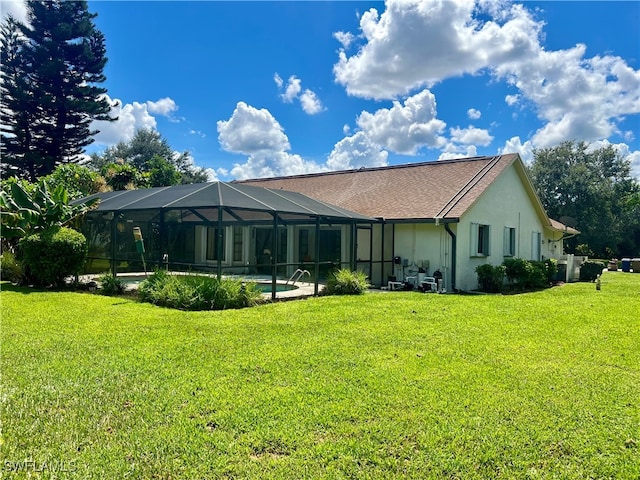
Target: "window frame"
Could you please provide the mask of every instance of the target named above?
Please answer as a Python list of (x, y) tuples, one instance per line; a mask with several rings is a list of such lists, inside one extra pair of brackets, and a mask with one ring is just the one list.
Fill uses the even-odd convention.
[(470, 257), (486, 257), (490, 256), (491, 250), (491, 225), (472, 222), (471, 225), (471, 248)]
[(508, 257), (516, 257), (517, 241), (517, 237), (516, 228), (514, 227), (504, 226), (504, 237), (503, 256)]

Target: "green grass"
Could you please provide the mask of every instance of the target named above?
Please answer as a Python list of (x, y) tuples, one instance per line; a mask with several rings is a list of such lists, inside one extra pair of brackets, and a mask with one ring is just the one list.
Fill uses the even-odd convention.
[(208, 312), (180, 312), (126, 299), (79, 293), (33, 291), (3, 284), (1, 346), (2, 460), (3, 478), (24, 478), (26, 473), (10, 472), (26, 460), (68, 467), (56, 478), (308, 478), (525, 479), (640, 478), (640, 275), (609, 272), (603, 275), (601, 292), (592, 284), (573, 284), (524, 295), (442, 295), (396, 292), (350, 297), (326, 297), (270, 304), (243, 310)]

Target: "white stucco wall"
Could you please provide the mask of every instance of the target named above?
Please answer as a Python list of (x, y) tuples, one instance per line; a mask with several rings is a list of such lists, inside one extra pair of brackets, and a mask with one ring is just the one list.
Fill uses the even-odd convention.
[[(457, 248), (456, 255), (455, 288), (462, 290), (473, 290), (477, 288), (477, 276), (474, 269), (485, 262), (497, 266), (505, 260), (505, 227), (515, 228), (515, 250), (513, 256), (530, 260), (550, 258), (559, 258), (562, 254), (562, 242), (552, 242), (548, 240), (560, 238), (559, 234), (547, 228), (530, 198), (514, 164), (501, 174), (457, 223), (448, 224), (456, 237)], [(425, 260), (429, 261), (428, 275), (432, 275), (435, 270), (439, 270), (443, 273), (447, 290), (451, 290), (452, 261), (451, 238), (442, 224), (423, 223), (421, 224), (395, 224), (394, 254), (408, 260), (409, 265)], [(489, 226), (489, 254), (485, 256), (472, 253), (472, 223)], [(539, 233), (538, 253), (534, 246), (534, 232)]]
[[(535, 253), (532, 243), (532, 232), (541, 233), (540, 254), (544, 259), (550, 256), (548, 240), (545, 236), (551, 233), (545, 230), (544, 226), (528, 195), (513, 164), (500, 175), (460, 220), (456, 230), (457, 236), (457, 258), (456, 287), (463, 290), (477, 289), (477, 277), (475, 270), (476, 266), (486, 263), (498, 265), (504, 261), (504, 227), (516, 228), (515, 257), (534, 260)], [(481, 256), (472, 254), (472, 223), (490, 226), (489, 255)]]

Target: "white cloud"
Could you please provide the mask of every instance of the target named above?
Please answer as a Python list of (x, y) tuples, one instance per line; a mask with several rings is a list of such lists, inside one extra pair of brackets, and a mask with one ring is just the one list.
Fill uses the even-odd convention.
[(295, 98), (297, 98), (301, 90), (301, 80), (293, 75), (289, 77), (285, 92), (285, 93), (280, 95), (283, 100), (288, 103), (292, 103)]
[(533, 160), (533, 146), (530, 140), (526, 141), (523, 145), (519, 136), (515, 136), (505, 142), (505, 145), (497, 152), (500, 154), (514, 153), (518, 153), (522, 159), (525, 164), (530, 165)]
[[(325, 110), (321, 102), (316, 93), (308, 89), (302, 90), (301, 81), (302, 80), (293, 75), (289, 77), (284, 93), (280, 94), (282, 100), (287, 103), (291, 103), (296, 99), (298, 99), (304, 112), (310, 115), (313, 115)], [(279, 89), (283, 89), (284, 83), (278, 74), (276, 72), (274, 79)]]
[(448, 143), (443, 149), (442, 152), (438, 158), (438, 160), (445, 160), (463, 158), (469, 157), (473, 157), (477, 156), (477, 150), (475, 145), (471, 145), (463, 146), (452, 143)]
[(333, 35), (335, 39), (339, 41), (342, 45), (343, 48), (346, 49), (351, 45), (356, 38), (352, 33), (339, 31), (340, 32), (335, 32)]
[(217, 173), (214, 169), (210, 168), (206, 168), (205, 171), (206, 176), (207, 174), (207, 182), (214, 182), (219, 180)]
[(178, 107), (173, 99), (166, 97), (155, 102), (149, 101), (146, 102), (149, 112), (160, 115), (169, 117), (178, 110)]
[(278, 88), (282, 88), (283, 84), (283, 80), (282, 79), (277, 72), (274, 75), (274, 80)]
[(352, 136), (346, 137), (338, 142), (329, 156), (327, 162), (327, 166), (332, 170), (339, 170), (364, 167), (374, 167), (387, 165), (388, 152), (382, 150), (380, 146), (376, 144), (363, 132), (358, 132)]
[(21, 0), (0, 0), (0, 20), (3, 21), (10, 14), (17, 20), (21, 22), (26, 24), (28, 19), (27, 12), (27, 7), (25, 2)]
[(468, 118), (474, 120), (480, 119), (482, 114), (481, 113), (479, 110), (473, 108), (469, 108), (471, 109), (468, 109), (467, 114)]
[(634, 177), (639, 181), (640, 181), (640, 151), (636, 150), (636, 151), (630, 153), (628, 157), (631, 163), (631, 172)]
[[(449, 78), (465, 75), (490, 74), (498, 81), (504, 81), (517, 91), (505, 96), (505, 102), (510, 107), (534, 111), (543, 125), (521, 144), (527, 148), (552, 146), (566, 140), (579, 139), (593, 142), (618, 135), (630, 143), (635, 136), (633, 131), (621, 131), (621, 123), (626, 118), (640, 114), (640, 71), (629, 66), (624, 59), (610, 55), (586, 57), (586, 46), (579, 44), (570, 49), (547, 51), (542, 44), (544, 22), (538, 20), (526, 5), (515, 4), (507, 0), (387, 0), (384, 11), (368, 10), (360, 18), (360, 28), (358, 34), (338, 32), (333, 35), (343, 44), (334, 67), (335, 82), (343, 85), (350, 95), (375, 99), (396, 99)], [(416, 149), (403, 133), (397, 138), (385, 137), (382, 111), (376, 129), (366, 124), (373, 114), (361, 114), (361, 127), (375, 142), (400, 153), (415, 153)], [(357, 39), (362, 41), (353, 55), (345, 51)], [(460, 152), (447, 144), (443, 150), (443, 155)], [(481, 112), (470, 108), (466, 114), (472, 119)], [(389, 110), (401, 111), (399, 103)], [(456, 144), (459, 138), (452, 138), (450, 143)]]
[(357, 124), (367, 136), (375, 143), (391, 151), (402, 154), (415, 155), (421, 147), (426, 146), (434, 148), (444, 145), (445, 140), (441, 135), (447, 125), (437, 118), (437, 113), (435, 97), (428, 89), (408, 98), (403, 104), (395, 100), (391, 109), (379, 109), (374, 114), (364, 111), (358, 117)]
[(281, 126), (267, 109), (258, 109), (239, 101), (230, 119), (226, 121), (217, 121), (217, 128), (219, 135), (218, 139), (223, 149), (230, 152), (250, 155), (264, 152), (285, 151), (290, 149), (289, 141)]
[(464, 129), (456, 127), (450, 129), (452, 142), (468, 145), (476, 145), (487, 146), (492, 142), (493, 138), (487, 130), (470, 126)]
[(111, 117), (116, 117), (119, 119), (113, 122), (101, 121), (93, 121), (90, 128), (99, 130), (99, 133), (94, 136), (95, 143), (100, 145), (111, 146), (116, 144), (121, 141), (126, 141), (130, 140), (138, 129), (156, 129), (157, 121), (149, 112), (148, 102), (144, 103), (135, 102), (123, 105), (121, 101), (117, 99), (112, 99), (106, 95), (107, 100), (112, 104), (116, 104), (111, 110)]
[(584, 58), (586, 47), (581, 44), (571, 49), (552, 52), (541, 51), (536, 57), (524, 62), (502, 66), (496, 70), (521, 91), (521, 95), (534, 104), (539, 118), (546, 122), (533, 136), (534, 145), (541, 147), (550, 146), (566, 140), (577, 139), (592, 141), (607, 138), (619, 132), (617, 124), (625, 115), (636, 115), (640, 113), (640, 70), (632, 70), (622, 58), (612, 56)]
[(299, 155), (286, 152), (262, 152), (257, 154), (249, 156), (247, 160), (244, 164), (235, 164), (231, 171), (232, 176), (238, 179), (243, 179), (293, 175), (318, 172), (326, 170), (324, 167), (312, 161), (305, 160)]
[(513, 95), (506, 95), (505, 98), (505, 103), (507, 103), (507, 105), (512, 106), (516, 105), (520, 100), (521, 96), (519, 94), (515, 94)]
[(115, 122), (99, 121), (93, 121), (90, 128), (99, 130), (99, 133), (94, 136), (95, 143), (99, 145), (111, 146), (116, 144), (121, 141), (129, 141), (138, 129), (156, 129), (157, 125), (157, 121), (154, 115), (168, 116), (170, 120), (174, 118), (172, 115), (178, 108), (174, 101), (167, 97), (157, 101), (135, 102), (128, 104), (124, 104), (118, 99), (111, 99), (107, 94), (105, 96), (108, 102), (113, 105), (110, 114), (113, 118), (118, 118)]
[(322, 104), (315, 93), (310, 90), (306, 89), (299, 97), (301, 105), (306, 114), (313, 115), (318, 113), (323, 110)]
[(206, 138), (206, 134), (203, 132), (198, 130), (194, 130), (192, 128), (189, 132), (190, 135), (194, 135), (198, 136), (202, 138)]
[[(530, 57), (539, 49), (538, 37), (542, 24), (534, 21), (528, 11), (520, 5), (502, 4), (500, 10), (489, 2), (476, 3), (468, 0), (387, 0), (385, 11), (381, 14), (373, 8), (363, 14), (360, 20), (360, 29), (366, 42), (355, 55), (348, 56), (343, 48), (339, 53), (339, 60), (334, 66), (335, 81), (345, 86), (349, 94), (373, 99), (388, 99), (407, 94), (417, 88), (432, 85), (446, 78), (475, 73), (492, 65), (502, 64)], [(344, 39), (346, 34), (342, 33), (338, 36)], [(495, 17), (487, 20), (492, 13)]]
[(239, 101), (229, 121), (217, 121), (218, 139), (223, 149), (230, 152), (248, 155), (246, 162), (242, 164), (235, 164), (229, 173), (237, 179), (255, 178), (298, 174), (321, 171), (323, 167), (315, 162), (304, 160), (300, 155), (288, 153), (290, 146), (289, 141), (282, 127), (267, 109), (258, 109)]

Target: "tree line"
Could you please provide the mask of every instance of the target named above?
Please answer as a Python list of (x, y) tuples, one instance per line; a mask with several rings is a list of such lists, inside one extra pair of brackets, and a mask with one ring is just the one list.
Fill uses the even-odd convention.
[(582, 233), (565, 241), (567, 252), (604, 258), (640, 257), (640, 183), (631, 176), (631, 160), (619, 154), (613, 146), (609, 145), (593, 149), (588, 143), (581, 141), (568, 141), (556, 146), (534, 150), (534, 158), (529, 170), (532, 181), (540, 199), (549, 216), (555, 220), (566, 216), (575, 220), (575, 227)]
[[(86, 1), (32, 0), (27, 3), (29, 27), (8, 15), (0, 27), (2, 54), (0, 122), (0, 166), (5, 192), (9, 192), (8, 183), (22, 182), (21, 190), (34, 190), (33, 182), (46, 182), (52, 190), (62, 183), (72, 199), (104, 190), (117, 190), (203, 182), (208, 178), (204, 169), (196, 167), (187, 152), (176, 153), (159, 133), (153, 130), (138, 130), (130, 141), (122, 142), (88, 158), (84, 153), (97, 131), (90, 128), (94, 120), (114, 121), (105, 88), (100, 86), (106, 79), (103, 72), (107, 61), (104, 35), (94, 25), (95, 14), (89, 12)], [(529, 173), (543, 205), (551, 218), (573, 217), (581, 234), (566, 241), (567, 252), (602, 257), (629, 256), (640, 257), (640, 184), (631, 175), (630, 159), (622, 157), (611, 145), (593, 149), (586, 142), (570, 141), (557, 146), (535, 150)]]
[(31, 0), (27, 3), (29, 26), (8, 15), (0, 27), (0, 41), (2, 49), (0, 128), (0, 154), (2, 158), (0, 169), (3, 178), (13, 177), (33, 182), (52, 173), (61, 166), (83, 164), (90, 170), (104, 177), (106, 186), (112, 189), (137, 188), (207, 181), (205, 169), (196, 167), (187, 152), (175, 153), (164, 138), (154, 130), (139, 130), (129, 142), (122, 142), (100, 154), (93, 154), (87, 162), (84, 150), (99, 132), (91, 127), (93, 121), (116, 121), (111, 115), (112, 104), (107, 101), (107, 90), (100, 86), (107, 80), (103, 72), (107, 61), (104, 35), (96, 28), (93, 21), (97, 14), (88, 12), (87, 1)]

